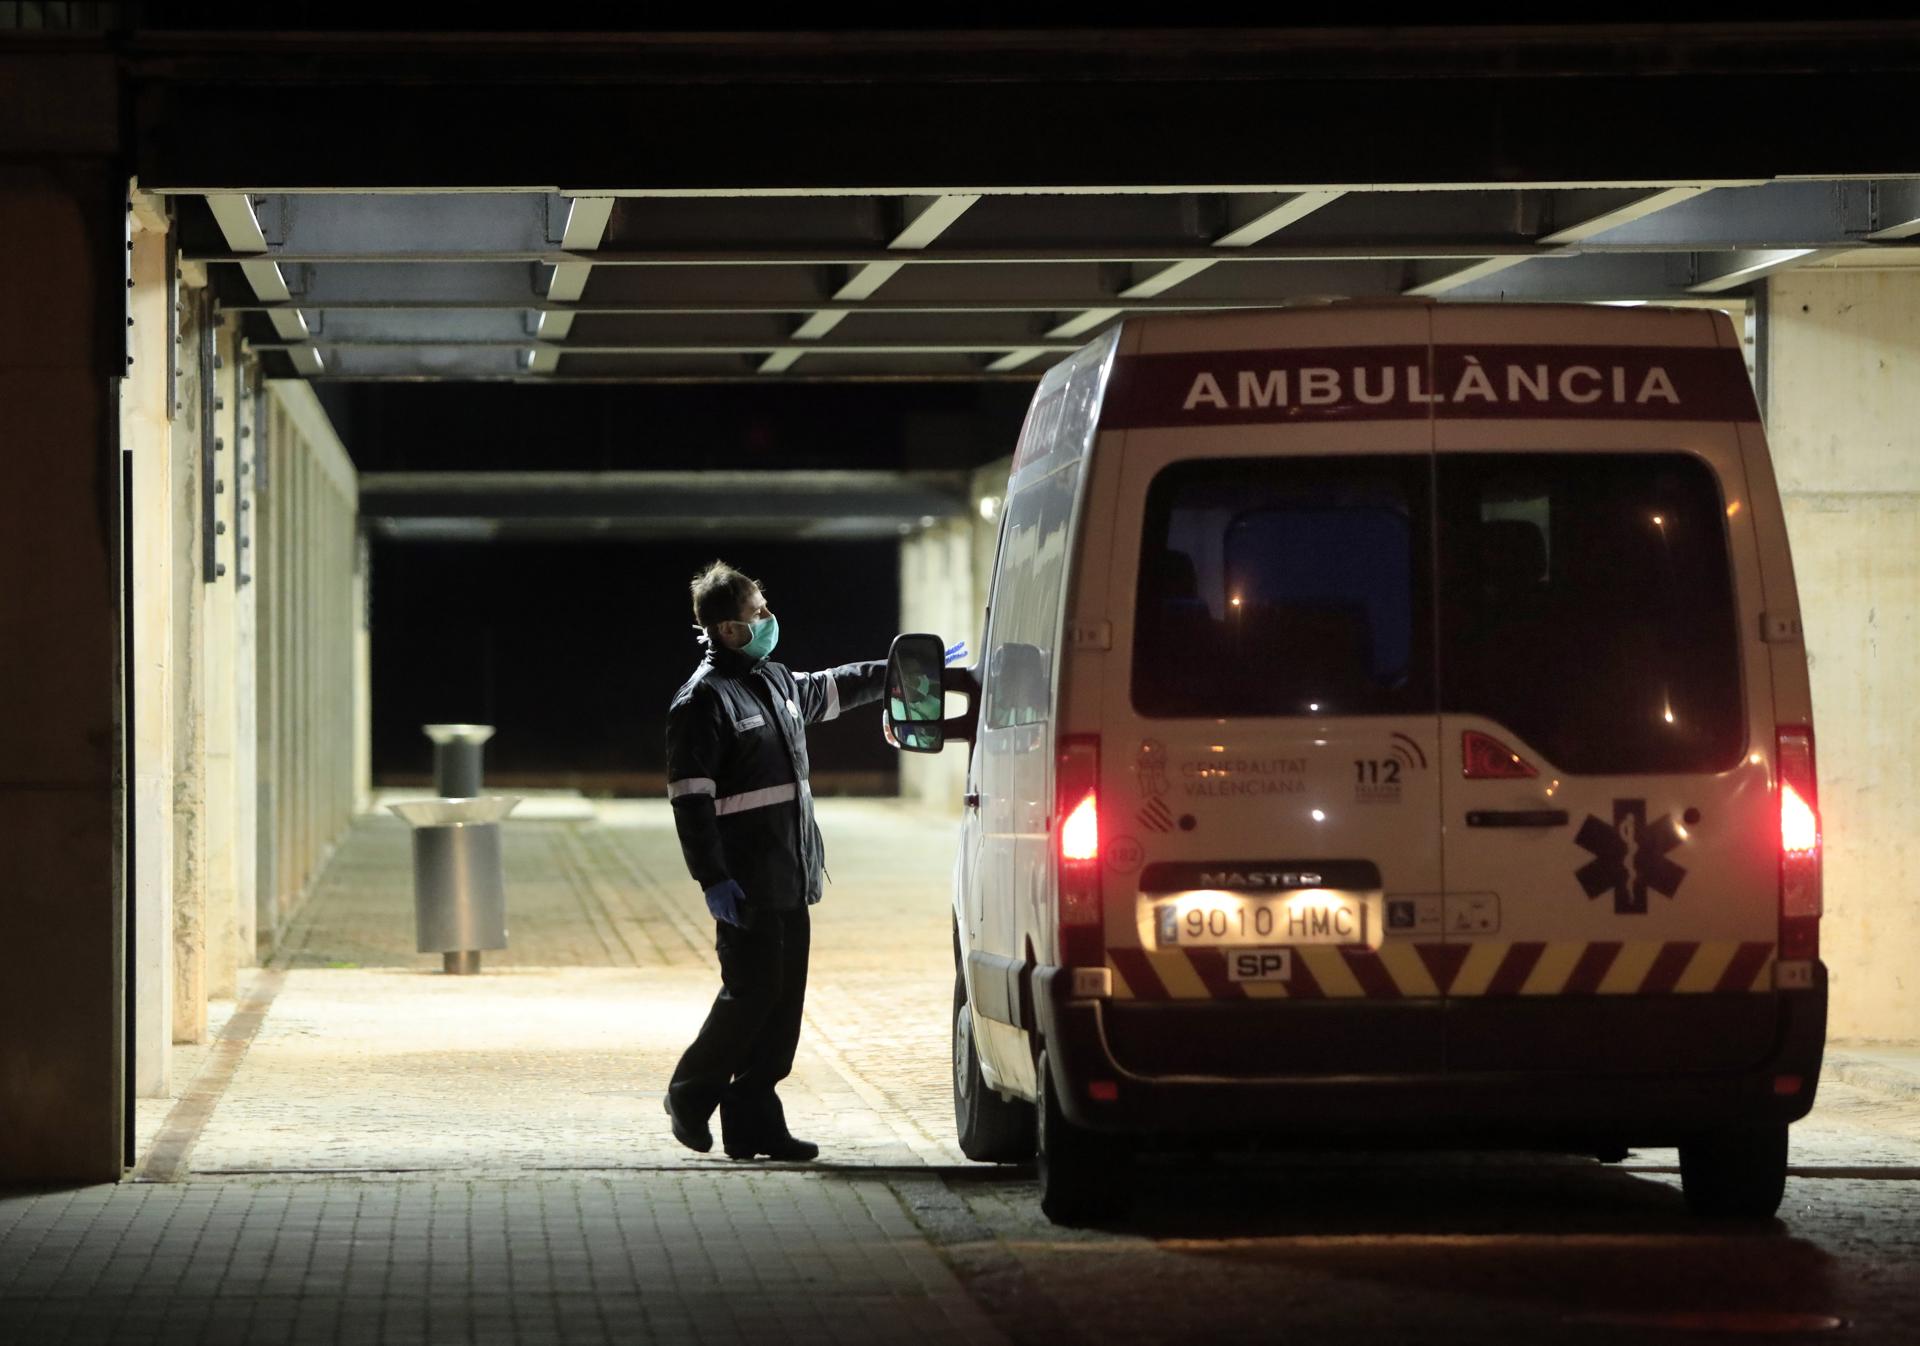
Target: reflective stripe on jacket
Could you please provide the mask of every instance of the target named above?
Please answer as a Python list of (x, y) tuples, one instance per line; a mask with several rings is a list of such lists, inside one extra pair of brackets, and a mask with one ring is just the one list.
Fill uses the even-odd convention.
[(813, 808), (805, 727), (881, 697), (884, 662), (853, 663), (816, 673), (794, 673), (779, 663), (752, 660), (734, 651), (710, 648), (703, 662), (670, 703), (666, 735), (668, 793), (688, 870), (703, 889), (730, 877), (739, 882), (751, 906), (778, 910), (820, 901), (824, 851)]

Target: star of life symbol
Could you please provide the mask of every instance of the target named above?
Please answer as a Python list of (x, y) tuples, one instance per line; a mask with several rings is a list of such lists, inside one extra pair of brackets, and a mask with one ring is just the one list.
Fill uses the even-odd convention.
[(1644, 799), (1617, 799), (1613, 801), (1613, 826), (1589, 814), (1574, 841), (1596, 857), (1575, 873), (1588, 899), (1596, 899), (1611, 889), (1617, 914), (1646, 914), (1650, 889), (1672, 899), (1688, 871), (1666, 856), (1681, 843), (1681, 832), (1669, 814), (1648, 825)]

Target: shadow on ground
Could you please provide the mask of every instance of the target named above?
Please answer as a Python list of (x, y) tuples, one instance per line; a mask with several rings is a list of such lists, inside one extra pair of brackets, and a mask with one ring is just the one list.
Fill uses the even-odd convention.
[[(1146, 1157), (1128, 1176), (1136, 1202), (1128, 1217), (1075, 1230), (1049, 1227), (1037, 1213), (1026, 1231), (1042, 1282), (1070, 1303), (1078, 1293), (1043, 1268), (1077, 1279), (1058, 1258), (1102, 1245), (1129, 1265), (1125, 1299), (1151, 1303), (1155, 1292), (1188, 1294), (1208, 1305), (1209, 1328), (1223, 1337), (1319, 1322), (1351, 1332), (1357, 1325), (1423, 1322), (1446, 1338), (1448, 1313), (1470, 1310), (1485, 1323), (1562, 1325), (1579, 1338), (1587, 1331), (1711, 1332), (1721, 1315), (1746, 1314), (1749, 1325), (1831, 1314), (1841, 1299), (1829, 1254), (1779, 1223), (1704, 1222), (1688, 1213), (1675, 1180), (1577, 1159), (1547, 1156), (1289, 1154), (1284, 1156)], [(950, 1186), (969, 1198), (1037, 1208), (1038, 1183), (1017, 1169), (950, 1175)]]

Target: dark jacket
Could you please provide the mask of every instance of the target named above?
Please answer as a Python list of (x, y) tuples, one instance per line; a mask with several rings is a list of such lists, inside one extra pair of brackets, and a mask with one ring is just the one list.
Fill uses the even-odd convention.
[(703, 662), (670, 703), (666, 735), (668, 792), (688, 870), (703, 889), (731, 877), (740, 884), (752, 909), (788, 909), (820, 901), (825, 847), (814, 817), (805, 726), (881, 698), (885, 667), (883, 662), (850, 663), (823, 672), (795, 674), (781, 664), (710, 646)]

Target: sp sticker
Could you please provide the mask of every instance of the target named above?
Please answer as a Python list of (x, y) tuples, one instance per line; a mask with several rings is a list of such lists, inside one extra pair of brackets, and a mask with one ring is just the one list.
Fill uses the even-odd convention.
[(1292, 948), (1249, 949), (1228, 951), (1228, 975), (1231, 982), (1286, 982), (1292, 979)]
[(1648, 825), (1644, 799), (1617, 799), (1613, 801), (1613, 826), (1589, 814), (1574, 841), (1595, 857), (1575, 873), (1588, 899), (1596, 899), (1611, 890), (1616, 914), (1645, 914), (1648, 910), (1648, 889), (1673, 899), (1687, 871), (1667, 855), (1681, 844), (1681, 832), (1669, 814)]

